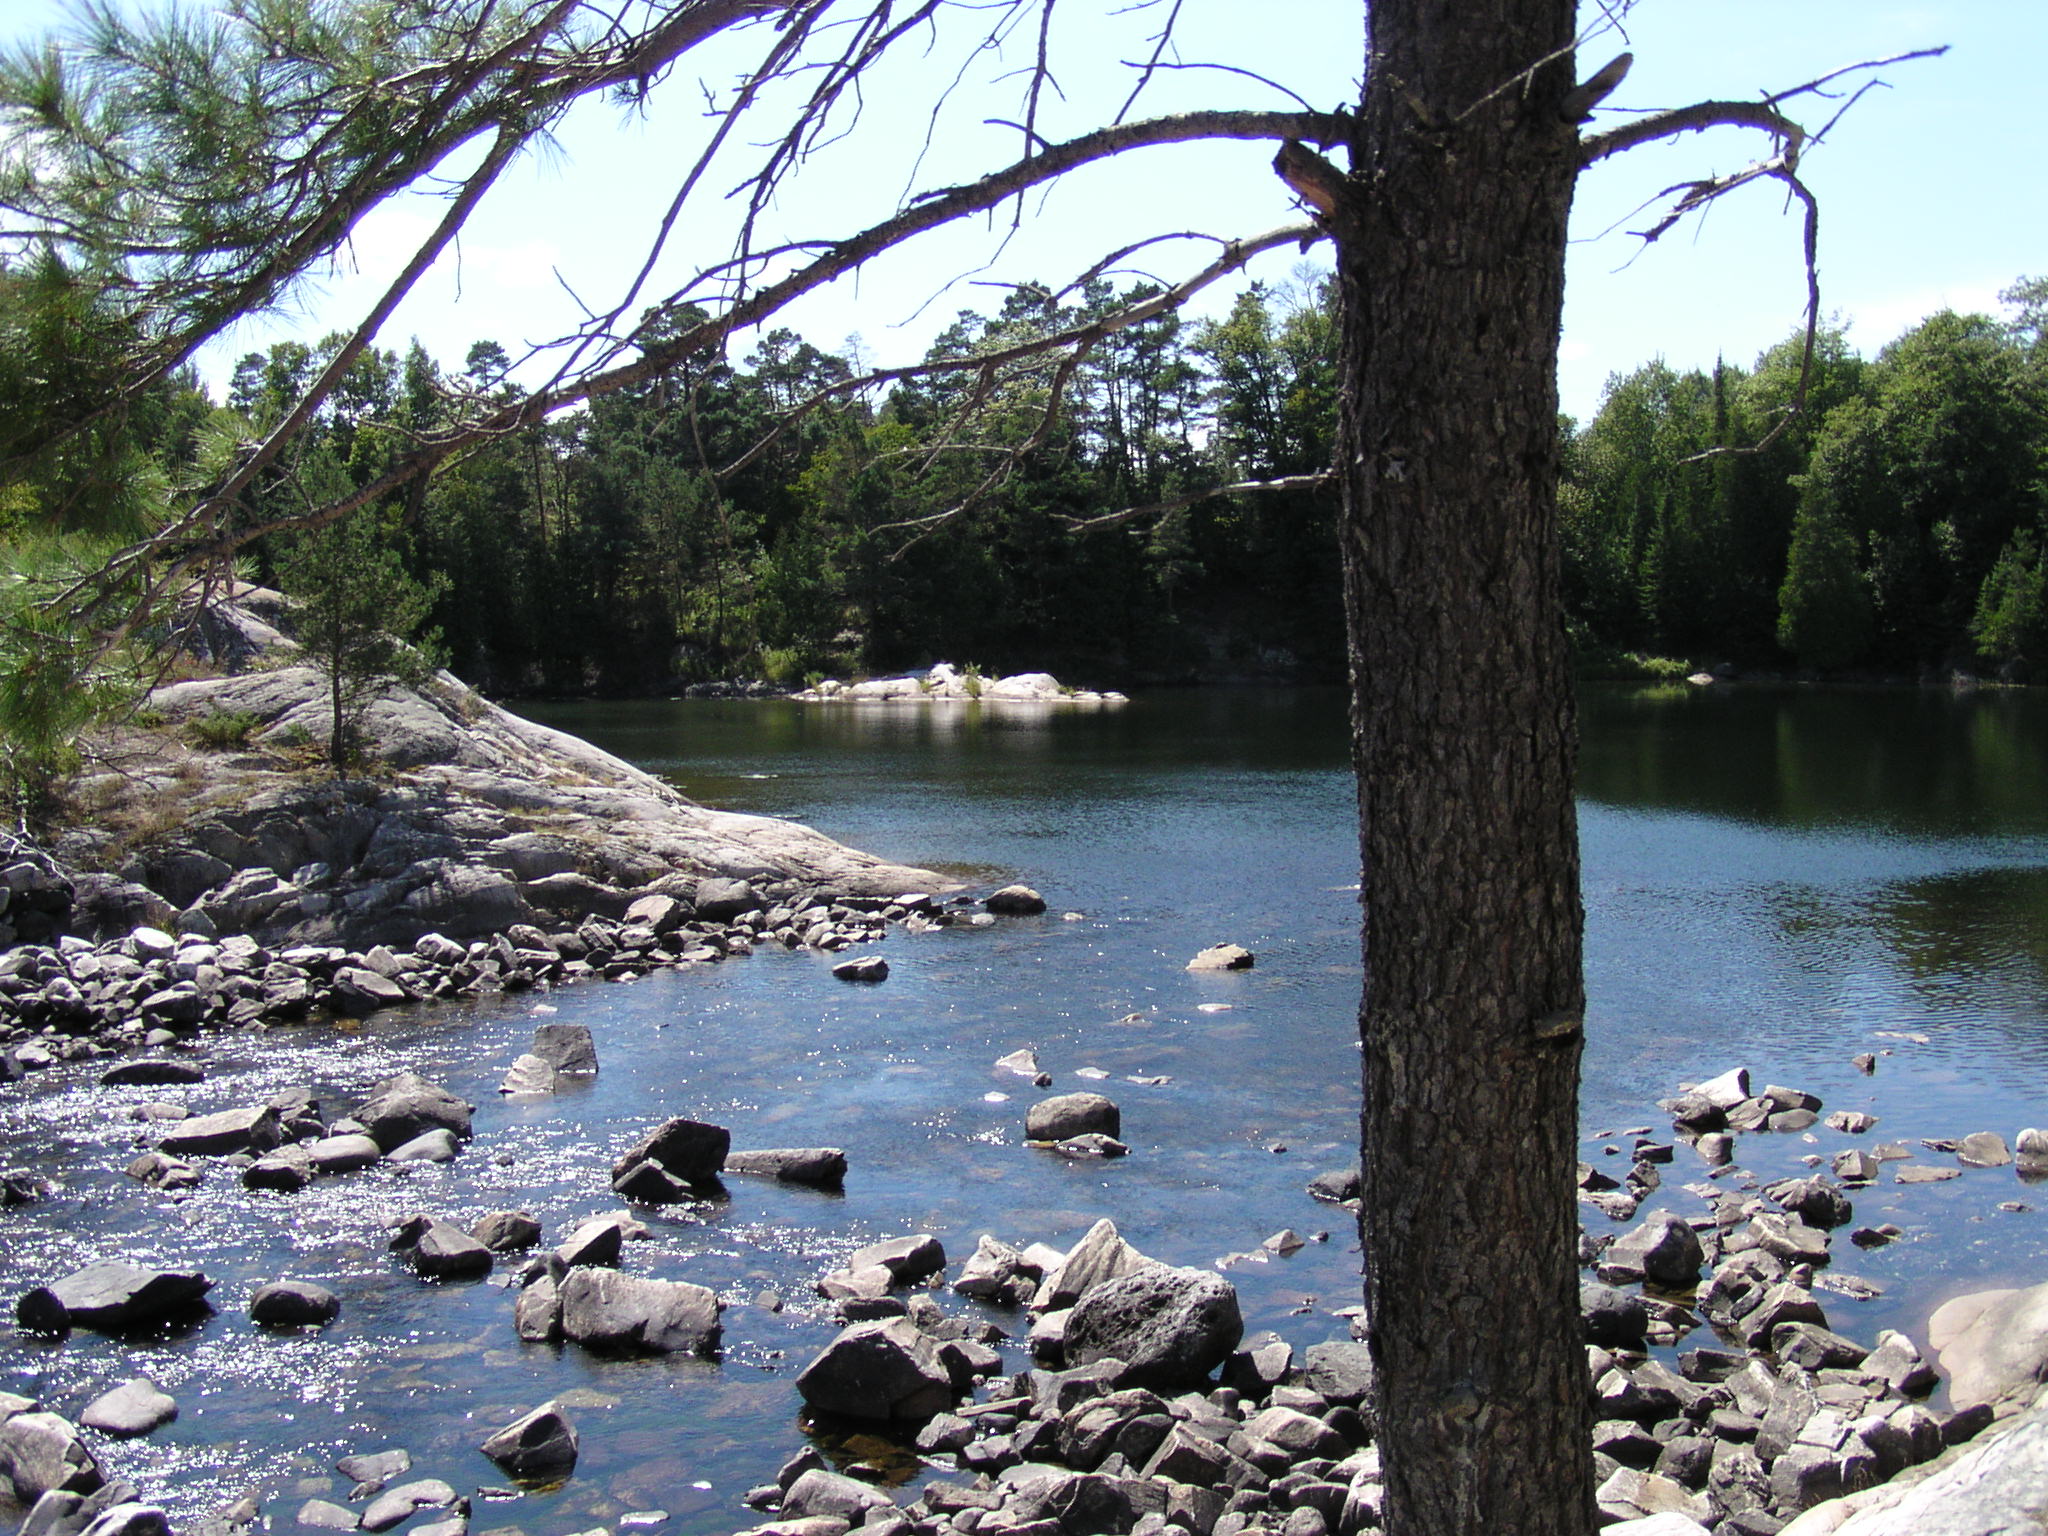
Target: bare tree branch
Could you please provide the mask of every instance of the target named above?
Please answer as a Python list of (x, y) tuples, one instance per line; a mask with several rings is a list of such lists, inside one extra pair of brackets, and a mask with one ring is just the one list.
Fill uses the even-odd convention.
[(1156, 503), (1128, 508), (1087, 518), (1063, 519), (1071, 531), (1079, 532), (1159, 516), (1221, 496), (1317, 491), (1335, 484), (1335, 471), (1326, 470), (1263, 481), (1242, 481), (1185, 493)]

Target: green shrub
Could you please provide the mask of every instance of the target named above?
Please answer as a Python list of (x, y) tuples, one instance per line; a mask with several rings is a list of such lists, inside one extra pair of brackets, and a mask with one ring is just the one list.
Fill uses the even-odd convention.
[(186, 735), (196, 745), (209, 750), (220, 751), (239, 749), (247, 746), (249, 737), (261, 722), (255, 714), (245, 710), (216, 710), (211, 713), (194, 719), (186, 727)]

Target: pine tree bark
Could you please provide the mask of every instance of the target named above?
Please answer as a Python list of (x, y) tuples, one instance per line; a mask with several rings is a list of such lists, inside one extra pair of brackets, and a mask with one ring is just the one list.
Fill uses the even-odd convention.
[(1573, 0), (1371, 0), (1365, 94), (1348, 177), (1333, 214), (1347, 322), (1339, 468), (1363, 873), (1363, 1239), (1389, 1536), (1587, 1536), (1594, 1526), (1589, 1393), (1577, 1303), (1575, 1156), (1582, 983), (1571, 682), (1558, 585), (1556, 355), (1577, 132), (1560, 105), (1573, 86)]

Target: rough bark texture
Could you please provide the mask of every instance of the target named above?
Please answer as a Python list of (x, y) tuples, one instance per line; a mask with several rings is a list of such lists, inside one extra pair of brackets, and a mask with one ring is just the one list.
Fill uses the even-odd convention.
[(1334, 214), (1346, 311), (1342, 529), (1352, 650), (1354, 751), (1360, 791), (1365, 956), (1363, 1178), (1366, 1288), (1391, 1536), (1584, 1535), (1594, 1527), (1586, 1370), (1577, 1317), (1573, 1172), (1583, 982), (1573, 781), (1576, 734), (1558, 588), (1555, 365), (1576, 134), (1558, 110), (1572, 80), (1572, 0), (1374, 0), (1369, 9), (1367, 91), (1353, 146), (1354, 172)]

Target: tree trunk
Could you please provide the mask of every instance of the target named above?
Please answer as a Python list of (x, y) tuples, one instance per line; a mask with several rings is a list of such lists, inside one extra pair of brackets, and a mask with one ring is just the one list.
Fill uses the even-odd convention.
[(1588, 1380), (1577, 1303), (1575, 1152), (1582, 982), (1571, 685), (1559, 590), (1555, 365), (1576, 132), (1558, 105), (1572, 85), (1573, 0), (1371, 0), (1366, 93), (1336, 224), (1345, 320), (1341, 464), (1344, 556), (1363, 865), (1363, 1239), (1389, 1536), (1586, 1536), (1594, 1523)]

